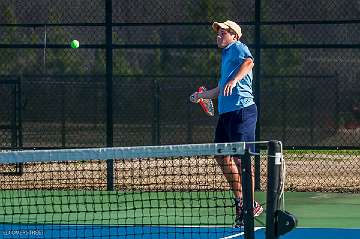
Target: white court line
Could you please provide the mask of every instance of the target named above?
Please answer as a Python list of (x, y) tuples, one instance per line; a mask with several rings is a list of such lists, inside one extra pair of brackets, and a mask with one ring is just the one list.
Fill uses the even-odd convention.
[[(219, 238), (222, 239), (227, 239), (243, 236), (244, 234), (244, 232), (242, 232), (237, 234), (236, 234), (225, 237)], [(255, 226), (254, 231), (256, 231), (260, 229), (265, 228), (263, 227), (256, 227)]]

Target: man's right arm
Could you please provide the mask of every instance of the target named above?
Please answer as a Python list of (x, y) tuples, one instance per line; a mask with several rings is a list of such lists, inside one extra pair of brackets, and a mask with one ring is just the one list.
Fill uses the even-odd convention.
[(218, 97), (219, 93), (219, 86), (217, 86), (217, 87), (210, 90), (208, 90), (204, 92), (199, 93), (198, 97), (200, 98), (209, 99), (213, 99)]

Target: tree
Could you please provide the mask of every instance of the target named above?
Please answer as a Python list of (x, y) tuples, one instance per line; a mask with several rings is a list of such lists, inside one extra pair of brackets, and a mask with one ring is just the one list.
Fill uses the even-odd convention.
[[(8, 49), (4, 48), (5, 49), (1, 49), (0, 60), (1, 64), (0, 65), (0, 74), (9, 74), (17, 72), (22, 68), (18, 65), (16, 61), (12, 59), (17, 51), (13, 49)], [(4, 28), (1, 34), (2, 38), (2, 42), (6, 44), (11, 44), (16, 40), (16, 36), (17, 28), (15, 27), (4, 27)], [(3, 14), (4, 22), (10, 24), (16, 24), (16, 18), (14, 12), (14, 11), (11, 5), (7, 5), (3, 11)]]

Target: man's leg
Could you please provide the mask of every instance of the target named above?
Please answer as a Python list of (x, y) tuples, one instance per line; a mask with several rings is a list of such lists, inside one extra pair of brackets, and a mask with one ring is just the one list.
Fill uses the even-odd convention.
[(241, 177), (240, 173), (233, 159), (229, 156), (225, 156), (221, 157), (216, 157), (217, 162), (220, 166), (224, 175), (226, 178), (236, 198), (242, 198)]
[[(251, 171), (252, 181), (252, 191), (253, 195), (252, 193), (253, 196), (254, 197), (255, 188), (254, 184), (255, 182), (254, 172), (253, 167), (251, 167), (252, 173)], [(237, 159), (238, 158), (234, 159), (234, 160), (239, 172), (241, 172), (241, 159)], [(253, 197), (253, 199), (254, 201), (254, 199)]]
[(232, 190), (235, 197), (235, 211), (236, 215), (235, 222), (236, 226), (242, 226), (243, 224), (242, 200), (242, 195), (241, 176), (240, 171), (239, 171), (237, 166), (232, 157), (228, 156), (223, 156), (225, 157), (216, 157), (217, 162), (220, 166), (224, 175)]
[[(234, 114), (231, 122), (230, 129), (231, 127), (230, 136), (230, 142), (255, 142), (255, 133), (257, 118), (257, 108), (255, 104), (250, 106), (242, 109)], [(254, 216), (259, 216), (263, 210), (262, 206), (258, 203), (253, 198)], [(255, 182), (254, 171), (252, 167), (251, 171), (252, 185), (251, 189), (254, 196), (255, 186)], [(251, 153), (255, 152), (255, 143), (246, 143), (246, 147)], [(235, 157), (234, 160), (238, 169), (239, 175), (241, 175), (241, 160)], [(249, 185), (244, 185), (247, 186)]]
[[(253, 213), (255, 217), (259, 216), (263, 211), (263, 207), (256, 201), (254, 197), (255, 195), (255, 182), (254, 167), (251, 167), (251, 171), (252, 185), (253, 205), (254, 209)], [(241, 172), (241, 160), (239, 159), (234, 159), (235, 162), (239, 172)]]

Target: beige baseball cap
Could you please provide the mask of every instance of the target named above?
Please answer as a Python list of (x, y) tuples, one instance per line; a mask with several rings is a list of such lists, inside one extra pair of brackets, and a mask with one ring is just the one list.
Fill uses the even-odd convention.
[(232, 21), (228, 20), (226, 21), (221, 23), (217, 22), (214, 22), (212, 25), (213, 30), (217, 33), (220, 28), (225, 29), (229, 29), (236, 33), (240, 39), (241, 35), (242, 37), (241, 27), (236, 23)]

